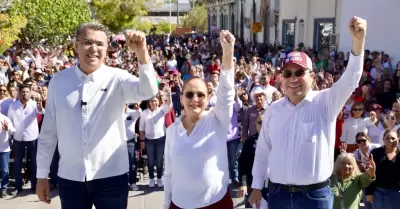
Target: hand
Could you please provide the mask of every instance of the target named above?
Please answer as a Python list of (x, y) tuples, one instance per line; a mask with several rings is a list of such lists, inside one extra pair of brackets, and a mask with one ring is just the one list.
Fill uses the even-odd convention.
[(241, 198), (243, 198), (246, 194), (247, 196), (247, 186), (243, 186), (239, 187), (239, 188), (237, 192), (237, 196)]
[(1, 122), (2, 128), (4, 131), (8, 131), (9, 129), (8, 124), (9, 123), (5, 120)]
[(375, 123), (377, 119), (377, 116), (375, 112), (373, 111), (371, 111), (369, 116), (371, 121)]
[(220, 43), (224, 51), (225, 50), (233, 50), (235, 41), (235, 38), (229, 31), (225, 30), (221, 30), (220, 35)]
[(366, 195), (366, 198), (367, 202), (368, 202), (372, 203), (373, 201), (373, 195)]
[(143, 150), (145, 150), (145, 143), (146, 142), (142, 141), (140, 143), (140, 148)]
[(347, 143), (346, 142), (342, 142), (340, 146), (340, 152), (342, 153), (346, 153), (347, 147)]
[(50, 204), (51, 201), (50, 196), (50, 187), (49, 180), (47, 179), (37, 179), (36, 193), (38, 196), (39, 200), (48, 204)]
[(261, 198), (262, 198), (261, 190), (257, 189), (253, 189), (252, 193), (251, 194), (249, 199), (249, 203), (253, 206), (254, 205), (256, 205), (256, 209), (260, 209)]
[(369, 173), (368, 174), (371, 178), (375, 177), (376, 167), (376, 165), (373, 159), (373, 155), (371, 154), (370, 153), (370, 158), (367, 166), (367, 170), (365, 170)]
[(366, 20), (359, 17), (354, 17), (350, 20), (349, 25), (349, 30), (353, 41), (360, 41), (365, 42), (366, 33), (367, 27), (367, 22)]
[(126, 35), (126, 44), (129, 50), (135, 52), (136, 55), (140, 64), (146, 64), (148, 63), (150, 59), (147, 47), (146, 38), (145, 34), (143, 32), (137, 31), (128, 31)]

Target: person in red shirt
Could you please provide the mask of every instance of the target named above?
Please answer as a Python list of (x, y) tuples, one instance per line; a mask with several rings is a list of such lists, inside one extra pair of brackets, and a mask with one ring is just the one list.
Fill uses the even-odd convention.
[(335, 144), (334, 157), (334, 161), (340, 155), (341, 151), (341, 143), (340, 138), (342, 134), (343, 127), (344, 121), (344, 107), (339, 114), (336, 121), (336, 129)]

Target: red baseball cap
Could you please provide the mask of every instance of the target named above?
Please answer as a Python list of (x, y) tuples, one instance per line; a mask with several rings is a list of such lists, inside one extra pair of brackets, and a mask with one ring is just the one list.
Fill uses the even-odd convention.
[(294, 64), (299, 66), (302, 68), (311, 69), (311, 70), (313, 69), (312, 64), (312, 62), (308, 55), (306, 53), (297, 51), (293, 51), (295, 52), (290, 52), (284, 59), (282, 63), (282, 70), (283, 70), (290, 64)]

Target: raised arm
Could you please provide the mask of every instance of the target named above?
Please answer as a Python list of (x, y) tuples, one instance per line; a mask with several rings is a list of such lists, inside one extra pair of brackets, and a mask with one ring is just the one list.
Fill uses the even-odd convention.
[(171, 202), (172, 194), (171, 171), (171, 165), (170, 146), (171, 140), (174, 138), (171, 135), (170, 127), (167, 131), (166, 137), (164, 154), (165, 166), (163, 178), (164, 188), (164, 209), (169, 209), (170, 204)]
[(222, 30), (220, 33), (220, 42), (222, 46), (223, 50), (222, 67), (219, 84), (216, 94), (217, 99), (216, 104), (212, 111), (214, 112), (216, 117), (220, 123), (222, 128), (227, 129), (231, 121), (232, 116), (233, 112), (233, 106), (235, 94), (234, 83), (234, 67), (233, 56), (235, 39), (233, 35), (228, 31)]
[(346, 101), (351, 95), (354, 90), (358, 87), (359, 83), (363, 70), (363, 58), (367, 25), (366, 20), (358, 17), (353, 17), (349, 23), (349, 30), (353, 41), (352, 50), (347, 67), (345, 71), (339, 80), (329, 89), (325, 91), (322, 99), (326, 104), (326, 110), (329, 120), (334, 120), (337, 116), (341, 110)]
[(126, 42), (129, 50), (134, 51), (138, 59), (139, 65), (139, 74), (140, 80), (132, 75), (125, 71), (121, 77), (122, 92), (125, 100), (133, 103), (141, 101), (147, 100), (155, 96), (158, 92), (157, 79), (156, 77), (157, 75), (151, 62), (147, 48), (146, 38), (144, 33), (135, 31), (133, 32), (128, 32), (126, 36)]

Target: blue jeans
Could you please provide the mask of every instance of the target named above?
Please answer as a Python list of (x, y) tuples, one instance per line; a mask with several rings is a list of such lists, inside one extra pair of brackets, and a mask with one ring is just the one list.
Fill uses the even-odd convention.
[(81, 182), (73, 181), (58, 177), (59, 194), (61, 202), (62, 209), (91, 209), (94, 204), (96, 209), (127, 209), (128, 193), (128, 177), (127, 173), (122, 175), (101, 179), (98, 179), (90, 181)]
[(9, 182), (9, 162), (10, 152), (0, 152), (0, 189), (5, 191), (6, 190), (7, 190)]
[(135, 140), (131, 140), (127, 142), (128, 151), (129, 169), (128, 176), (129, 174), (129, 184), (135, 184), (136, 182), (137, 175), (136, 162), (136, 155), (135, 144)]
[(178, 118), (181, 114), (181, 112), (182, 106), (180, 100), (180, 99), (178, 96), (177, 98), (172, 100), (173, 104), (173, 108), (175, 112), (175, 114)]
[(154, 179), (154, 167), (156, 164), (157, 172), (157, 179), (161, 179), (163, 174), (163, 160), (164, 154), (165, 140), (165, 136), (157, 139), (146, 139), (146, 150), (148, 167), (149, 177), (150, 179)]
[(238, 146), (240, 142), (239, 139), (235, 139), (227, 142), (228, 163), (228, 164), (230, 179), (233, 181), (238, 181), (238, 167), (237, 156), (237, 152)]
[(373, 203), (367, 201), (365, 189), (363, 189), (363, 197), (364, 209), (374, 209), (373, 204)]
[(299, 209), (333, 209), (333, 193), (332, 193), (329, 185), (320, 189), (315, 190), (311, 191), (306, 191), (304, 190), (296, 192), (290, 192), (281, 187), (281, 185), (270, 182), (268, 189), (268, 208), (271, 209), (294, 209), (292, 208)]
[(53, 155), (52, 161), (50, 167), (50, 183), (54, 185), (57, 185), (58, 176), (57, 176), (59, 164), (60, 156), (58, 150), (58, 146), (57, 146)]
[(20, 141), (14, 140), (13, 143), (12, 147), (14, 159), (14, 170), (16, 189), (21, 192), (23, 184), (22, 179), (22, 170), (23, 160), (25, 157), (25, 153), (26, 155), (26, 163), (29, 164), (31, 186), (33, 191), (37, 190), (36, 189), (36, 172), (37, 168), (36, 164), (37, 144), (37, 140), (29, 141)]
[(400, 202), (400, 194), (399, 189), (385, 189), (378, 187), (377, 187), (373, 195), (373, 201), (374, 209), (394, 209), (399, 208)]

